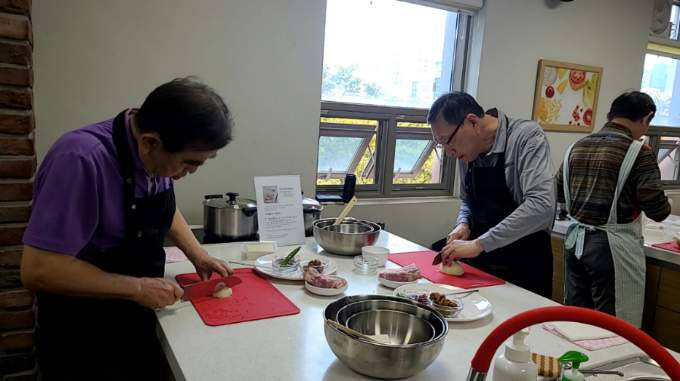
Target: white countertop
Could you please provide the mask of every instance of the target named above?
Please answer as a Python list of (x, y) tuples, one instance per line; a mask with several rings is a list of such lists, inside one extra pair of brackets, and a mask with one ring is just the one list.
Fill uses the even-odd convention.
[[(645, 253), (648, 257), (656, 259), (660, 261), (678, 265), (680, 266), (680, 253), (679, 253), (651, 246), (656, 243), (672, 241), (674, 236), (680, 232), (680, 228), (677, 224), (680, 220), (680, 216), (671, 215), (661, 223), (652, 223), (655, 228), (648, 227), (643, 229), (643, 234), (645, 241)], [(565, 235), (568, 227), (571, 222), (568, 220), (561, 221), (556, 219), (553, 229), (553, 233), (563, 236)]]
[[(237, 380), (334, 380), (370, 379), (356, 373), (337, 360), (325, 340), (322, 315), (325, 306), (340, 297), (322, 297), (307, 293), (301, 282), (280, 281), (273, 279), (272, 283), (300, 308), (300, 314), (269, 319), (212, 327), (206, 326), (190, 303), (182, 303), (157, 312), (160, 340), (176, 379), (203, 381), (232, 379)], [(472, 356), (484, 338), (500, 323), (519, 312), (556, 303), (510, 284), (479, 289), (480, 294), (490, 300), (494, 308), (492, 315), (476, 322), (448, 324), (450, 329), (443, 349), (438, 358), (426, 369), (408, 380), (465, 380)], [(365, 294), (391, 294), (392, 290), (379, 285), (375, 275), (360, 275), (353, 272), (352, 258), (328, 254), (320, 249), (312, 238), (308, 238), (304, 250), (329, 257), (338, 264), (338, 274), (348, 280), (349, 288), (344, 295)], [(537, 326), (533, 327), (527, 341), (533, 351), (549, 355), (558, 356), (569, 350), (578, 350), (576, 346), (549, 333)], [(592, 359), (583, 366), (593, 365), (613, 358), (639, 352), (631, 343), (616, 347), (591, 352), (582, 350)], [(388, 247), (393, 252), (416, 251), (424, 248), (390, 233), (382, 232), (376, 245)], [(211, 255), (225, 259), (241, 259), (241, 243), (204, 245)], [(189, 261), (166, 264), (166, 278), (174, 280), (175, 275), (195, 270)], [(387, 267), (397, 267), (389, 261)]]

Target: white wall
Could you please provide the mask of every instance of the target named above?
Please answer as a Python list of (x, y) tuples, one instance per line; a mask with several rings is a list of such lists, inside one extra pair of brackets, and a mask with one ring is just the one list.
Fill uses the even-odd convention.
[[(603, 67), (603, 72), (594, 130), (599, 129), (606, 120), (606, 114), (613, 99), (625, 90), (639, 88), (649, 27), (651, 20), (653, 0), (584, 0), (562, 3), (556, 0), (485, 0), (485, 7), (479, 15), (485, 25), (476, 99), (485, 107), (498, 106), (511, 116), (531, 119), (538, 60), (547, 59)], [(548, 137), (556, 167), (561, 163), (566, 148), (585, 134), (549, 132)]]
[(325, 2), (316, 0), (207, 0), (193, 1), (171, 0), (62, 0), (35, 0), (33, 4), (35, 83), (35, 106), (38, 154), (41, 159), (51, 144), (64, 132), (91, 122), (110, 118), (125, 107), (139, 106), (145, 97), (154, 87), (175, 77), (196, 74), (219, 92), (235, 115), (234, 141), (194, 175), (176, 183), (176, 191), (179, 205), (192, 223), (202, 223), (202, 194), (235, 191), (247, 196), (254, 196), (252, 175), (302, 174), (303, 191), (314, 193), (316, 152), (321, 81), (321, 52), (324, 30)]
[[(317, 148), (321, 66), (323, 47), (325, 0), (203, 0), (197, 1), (163, 0), (60, 0), (33, 0), (35, 99), (38, 156), (42, 157), (53, 141), (67, 130), (110, 117), (126, 107), (139, 105), (150, 89), (174, 77), (196, 73), (221, 93), (236, 116), (235, 141), (195, 174), (176, 184), (178, 201), (191, 223), (202, 223), (201, 201), (202, 194), (235, 191), (253, 197), (252, 175), (301, 174), (304, 193), (313, 194)], [(549, 0), (487, 0), (479, 19), (484, 27), (476, 88), (478, 98), (483, 107), (497, 106), (513, 116), (530, 118), (537, 64), (541, 58), (604, 66), (596, 124), (601, 125), (609, 103), (623, 89), (639, 87), (652, 0), (582, 0), (562, 4)], [(456, 200), (418, 204), (358, 205), (352, 215), (387, 223), (388, 230), (426, 245), (447, 234), (459, 204)], [(565, 148), (582, 134), (548, 133), (557, 166)], [(330, 206), (324, 214), (334, 216), (340, 208)]]

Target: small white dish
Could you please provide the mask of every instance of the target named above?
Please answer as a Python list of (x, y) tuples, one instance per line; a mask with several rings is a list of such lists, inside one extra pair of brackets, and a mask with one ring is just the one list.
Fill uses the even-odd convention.
[[(493, 310), (492, 303), (477, 292), (459, 299), (463, 302), (463, 309), (452, 317), (446, 317), (447, 322), (468, 322), (481, 319), (491, 314)], [(436, 292), (444, 294), (455, 292), (461, 292), (465, 291), (464, 289), (443, 284), (409, 284), (399, 287), (392, 292), (394, 296), (402, 297), (407, 294), (417, 292)]]
[(383, 278), (378, 276), (378, 279), (379, 283), (388, 288), (395, 289), (402, 286), (410, 284), (417, 283), (418, 281), (417, 279), (413, 281), (405, 282), (394, 281)]
[(327, 288), (317, 287), (312, 285), (305, 281), (305, 288), (312, 293), (323, 296), (333, 296), (338, 295), (343, 293), (347, 290), (348, 286), (348, 282), (343, 278), (336, 276), (330, 275), (329, 277), (342, 280), (344, 281), (344, 286), (339, 288)]
[(300, 253), (301, 256), (300, 261), (300, 265), (295, 271), (287, 272), (283, 272), (275, 271), (272, 265), (272, 261), (277, 257), (277, 253), (261, 256), (254, 261), (255, 270), (260, 273), (274, 278), (286, 280), (298, 281), (302, 281), (304, 277), (303, 267), (312, 259), (318, 259), (326, 265), (323, 274), (329, 275), (334, 274), (337, 270), (337, 264), (331, 259)]

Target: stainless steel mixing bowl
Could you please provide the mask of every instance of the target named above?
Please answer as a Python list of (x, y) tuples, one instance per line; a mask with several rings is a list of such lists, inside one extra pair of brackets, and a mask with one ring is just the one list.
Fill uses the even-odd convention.
[(395, 308), (399, 308), (403, 305), (411, 305), (416, 314), (410, 314), (419, 319), (425, 319), (434, 328), (434, 338), (423, 342), (397, 345), (387, 344), (377, 344), (355, 339), (333, 327), (330, 323), (326, 322), (324, 328), (326, 339), (331, 349), (341, 362), (358, 373), (377, 378), (393, 379), (409, 377), (421, 371), (431, 364), (440, 353), (448, 333), (448, 324), (441, 314), (426, 306), (421, 306), (414, 302), (392, 296), (378, 295), (356, 295), (342, 298), (328, 305), (324, 311), (324, 318), (331, 320), (336, 318), (340, 309), (347, 304), (368, 301), (360, 306), (368, 308), (359, 311), (371, 311), (372, 301), (380, 301), (379, 305), (384, 306), (394, 302)]
[(316, 220), (313, 225), (313, 234), (318, 244), (325, 250), (331, 253), (343, 255), (355, 255), (360, 254), (362, 246), (369, 246), (374, 244), (380, 233), (380, 225), (369, 221), (346, 218), (337, 226), (331, 227), (336, 219), (330, 218)]
[(399, 345), (421, 343), (430, 340), (434, 337), (434, 329), (430, 323), (426, 320), (407, 313), (393, 310), (369, 310), (356, 313), (347, 319), (346, 326), (355, 330), (369, 336), (375, 336), (378, 341), (394, 345)]

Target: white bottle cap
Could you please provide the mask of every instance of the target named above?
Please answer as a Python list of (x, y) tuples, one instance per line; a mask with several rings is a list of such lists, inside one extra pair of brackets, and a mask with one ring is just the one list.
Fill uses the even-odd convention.
[(518, 332), (513, 335), (512, 339), (506, 342), (505, 351), (505, 357), (509, 360), (515, 362), (527, 362), (531, 361), (531, 356), (529, 348), (525, 343), (525, 339), (529, 332), (529, 328), (526, 328)]

